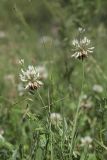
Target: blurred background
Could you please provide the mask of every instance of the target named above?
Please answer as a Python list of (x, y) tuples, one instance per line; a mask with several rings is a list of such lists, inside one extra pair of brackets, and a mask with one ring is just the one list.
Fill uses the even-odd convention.
[[(8, 61), (12, 60), (15, 54), (20, 57), (25, 57), (23, 58), (31, 60), (33, 56), (38, 56), (37, 59), (42, 57), (44, 61), (50, 57), (52, 60), (53, 53), (49, 49), (53, 48), (57, 49), (61, 49), (62, 42), (67, 38), (72, 40), (77, 28), (81, 27), (85, 28), (90, 37), (94, 38), (93, 42), (96, 46), (96, 50), (97, 54), (95, 54), (99, 60), (105, 56), (106, 49), (101, 49), (106, 47), (106, 35), (107, 15), (106, 8), (107, 6), (106, 1), (97, 0), (93, 1), (88, 1), (80, 0), (79, 2), (75, 0), (57, 0), (53, 1), (45, 0), (40, 1), (36, 0), (22, 0), (24, 1), (17, 0), (13, 1), (13, 0), (8, 1), (6, 0), (1, 0), (0, 3), (0, 46), (1, 58), (13, 56), (13, 57), (8, 59)], [(45, 46), (41, 45), (40, 47), (40, 42), (50, 38), (50, 47), (46, 46), (42, 49), (40, 48)], [(45, 53), (49, 51), (51, 53)], [(99, 56), (102, 55), (104, 56)]]
[[(95, 98), (99, 99), (106, 97), (107, 83), (107, 40), (107, 0), (56, 0), (0, 0), (0, 134), (7, 140), (1, 144), (0, 154), (1, 156), (1, 160), (5, 159), (9, 159), (9, 156), (12, 155), (13, 151), (17, 151), (19, 145), (24, 146), (24, 150), (27, 156), (31, 143), (31, 139), (33, 132), (36, 127), (43, 127), (44, 122), (41, 124), (42, 119), (44, 121), (48, 113), (41, 108), (41, 103), (37, 95), (32, 98), (32, 94), (28, 96), (23, 94), (23, 89), (21, 86), (19, 76), (20, 68), (18, 63), (19, 59), (24, 59), (26, 66), (30, 64), (35, 66), (45, 66), (46, 70), (43, 89), (40, 89), (41, 96), (43, 97), (45, 104), (48, 104), (48, 90), (50, 90), (50, 101), (52, 104), (51, 112), (63, 113), (67, 120), (73, 121), (74, 113), (76, 108), (75, 104), (78, 100), (78, 97), (80, 93), (82, 76), (81, 71), (82, 71), (80, 61), (71, 59), (72, 51), (71, 42), (77, 35), (79, 27), (85, 28), (87, 37), (91, 39), (92, 45), (95, 47), (94, 52), (90, 58), (86, 60), (84, 94), (90, 102), (90, 98), (94, 107), (96, 104)], [(105, 108), (97, 108), (93, 107), (90, 112), (85, 111), (84, 119), (80, 118), (80, 126), (84, 128), (79, 130), (79, 136), (89, 133), (99, 139), (99, 132), (107, 127), (107, 123), (105, 120), (106, 113)], [(107, 141), (107, 133), (105, 130), (103, 137), (106, 145)], [(29, 109), (29, 116), (25, 117), (26, 109)], [(104, 150), (102, 155), (107, 156)], [(101, 88), (94, 89), (96, 85)], [(32, 113), (36, 114), (36, 120), (34, 121), (35, 117)], [(29, 97), (26, 102), (26, 97)], [(105, 159), (103, 156), (101, 160)], [(95, 125), (97, 129), (95, 131)], [(96, 122), (99, 121), (99, 124)]]

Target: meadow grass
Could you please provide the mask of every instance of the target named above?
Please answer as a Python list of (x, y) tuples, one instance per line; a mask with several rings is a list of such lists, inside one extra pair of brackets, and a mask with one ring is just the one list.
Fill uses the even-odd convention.
[[(33, 1), (28, 0), (11, 2), (1, 0), (0, 10), (0, 54), (1, 52), (0, 61), (0, 110), (0, 160), (107, 160), (107, 123), (106, 119), (107, 115), (107, 90), (106, 85), (107, 81), (106, 58), (107, 42), (106, 33), (106, 22), (96, 18), (100, 13), (103, 18), (106, 8), (106, 2), (97, 1), (93, 2), (87, 2), (81, 1), (76, 3), (76, 1), (61, 1), (49, 2), (48, 0), (39, 2), (38, 0)], [(24, 59), (24, 71), (30, 65), (42, 67), (46, 68), (47, 76), (41, 79), (44, 85), (40, 87), (36, 86), (38, 90), (27, 90), (23, 89), (19, 75), (22, 67), (18, 64), (20, 59)], [(72, 41), (78, 36), (78, 27), (82, 27), (81, 26), (86, 28), (85, 36), (90, 38), (94, 48), (93, 53), (83, 60), (72, 58), (71, 57), (73, 53)]]

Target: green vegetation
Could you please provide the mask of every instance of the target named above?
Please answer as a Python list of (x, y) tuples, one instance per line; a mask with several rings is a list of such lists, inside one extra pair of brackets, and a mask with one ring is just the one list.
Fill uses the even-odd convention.
[[(106, 58), (107, 44), (107, 0), (89, 0), (53, 0), (0, 0), (0, 160), (107, 160), (107, 72), (106, 67), (107, 62)], [(88, 57), (82, 60), (77, 58), (71, 57), (74, 53), (72, 41), (77, 38), (77, 40), (81, 37), (77, 28), (85, 28), (85, 32), (81, 34), (91, 40), (91, 47), (95, 47), (92, 54), (90, 52)], [(40, 81), (44, 84), (39, 88), (36, 83), (35, 86), (31, 86), (27, 90), (23, 89), (23, 84), (20, 79), (21, 67), (25, 72), (29, 64), (40, 68), (37, 70), (43, 69)], [(24, 66), (18, 64), (20, 59), (24, 59)]]

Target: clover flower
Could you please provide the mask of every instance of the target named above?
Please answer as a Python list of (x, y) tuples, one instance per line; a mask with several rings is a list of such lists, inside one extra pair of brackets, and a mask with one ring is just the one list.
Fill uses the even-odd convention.
[(95, 84), (92, 89), (93, 89), (94, 92), (101, 93), (103, 92), (103, 87), (101, 85)]
[(82, 97), (82, 101), (81, 102), (80, 107), (84, 109), (91, 109), (94, 105), (91, 99), (91, 97), (90, 99), (87, 95), (83, 95)]
[(31, 65), (30, 64), (25, 72), (22, 68), (21, 70), (21, 74), (19, 75), (22, 82), (25, 83), (25, 89), (33, 90), (37, 89), (42, 85), (44, 84), (40, 81), (39, 71), (38, 73), (37, 69), (33, 66)]
[(86, 137), (81, 138), (81, 145), (82, 147), (89, 146), (87, 147), (92, 148), (92, 144), (93, 140), (90, 136), (86, 136)]
[(51, 113), (50, 116), (51, 123), (54, 125), (60, 124), (62, 119), (61, 115), (58, 113)]
[(88, 57), (88, 54), (93, 52), (94, 47), (90, 47), (90, 43), (91, 41), (86, 37), (82, 37), (84, 38), (74, 39), (72, 42), (72, 46), (73, 44), (74, 50), (73, 48), (74, 54), (71, 56), (74, 57), (77, 59), (82, 59), (82, 60), (87, 57)]
[(89, 100), (85, 101), (84, 100), (81, 104), (81, 107), (84, 109), (91, 109), (93, 107), (93, 103)]

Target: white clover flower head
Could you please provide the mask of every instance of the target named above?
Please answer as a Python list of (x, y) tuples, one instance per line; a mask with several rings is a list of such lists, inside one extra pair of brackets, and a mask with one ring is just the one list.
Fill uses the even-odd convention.
[(80, 107), (84, 109), (91, 109), (94, 105), (91, 99), (91, 98), (84, 94), (81, 98), (81, 100)]
[(82, 147), (89, 146), (87, 147), (92, 148), (92, 144), (93, 140), (90, 136), (84, 136), (86, 137), (82, 137), (81, 140), (81, 145)]
[(78, 31), (81, 33), (85, 32), (85, 29), (81, 27), (80, 28), (79, 26)]
[(101, 85), (95, 84), (92, 89), (93, 89), (94, 92), (101, 93), (103, 92), (103, 87)]
[(72, 42), (72, 44), (74, 48), (73, 50), (74, 54), (71, 56), (74, 57), (77, 59), (82, 59), (82, 60), (87, 57), (88, 57), (88, 54), (93, 52), (94, 47), (91, 47), (89, 46), (91, 42), (87, 37), (85, 37), (78, 39), (74, 39)]
[(36, 69), (39, 74), (40, 79), (47, 79), (48, 75), (48, 72), (45, 66), (41, 65), (40, 66), (36, 66)]
[(82, 100), (81, 107), (81, 108), (86, 109), (91, 109), (93, 106), (93, 102), (90, 100), (84, 100), (83, 102)]
[(39, 73), (36, 68), (37, 67), (35, 67), (31, 65), (29, 65), (27, 70), (25, 72), (22, 68), (21, 70), (21, 74), (19, 75), (22, 82), (25, 83), (26, 83), (25, 89), (28, 89), (33, 90), (37, 89), (42, 85), (44, 84), (38, 79), (40, 79), (39, 74)]
[(62, 119), (61, 115), (58, 113), (51, 113), (50, 116), (51, 123), (54, 125), (60, 124)]

